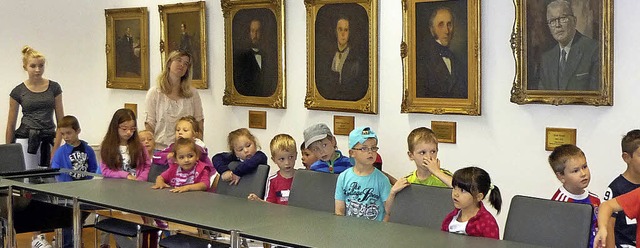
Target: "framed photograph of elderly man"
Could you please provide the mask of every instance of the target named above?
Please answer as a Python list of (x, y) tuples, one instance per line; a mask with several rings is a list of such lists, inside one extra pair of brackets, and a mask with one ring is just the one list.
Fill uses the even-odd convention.
[(401, 56), (403, 60), (404, 78), (404, 91), (401, 109), (403, 113), (411, 112), (418, 113), (449, 114), (480, 115), (480, 65), (480, 0), (404, 0), (403, 5), (403, 41), (401, 45)]
[(131, 8), (109, 9), (105, 9), (106, 27), (107, 80), (106, 84), (107, 88), (146, 90), (149, 88), (149, 46), (148, 23), (148, 12), (146, 7), (140, 8)]
[(312, 109), (353, 112), (376, 114), (378, 110), (378, 100), (377, 39), (378, 0), (304, 0), (307, 11), (307, 88), (305, 107)]
[(284, 42), (284, 1), (264, 0), (222, 0), (222, 9), (224, 18), (225, 34), (226, 65), (225, 69), (226, 85), (223, 100), (223, 105), (235, 105), (277, 108), (286, 108), (284, 64), (285, 53)]
[(511, 40), (516, 66), (516, 73), (511, 92), (511, 101), (518, 104), (537, 103), (559, 105), (564, 104), (613, 105), (613, 65), (612, 61), (613, 51), (613, 0), (515, 0), (516, 17)]
[(195, 88), (202, 89), (208, 88), (207, 62), (206, 17), (204, 0), (197, 2), (193, 2), (161, 5), (157, 6), (160, 14), (161, 34), (160, 48), (162, 63), (166, 61), (166, 56), (172, 52), (178, 50), (186, 52), (190, 54), (192, 58), (190, 62), (192, 67), (192, 84)]

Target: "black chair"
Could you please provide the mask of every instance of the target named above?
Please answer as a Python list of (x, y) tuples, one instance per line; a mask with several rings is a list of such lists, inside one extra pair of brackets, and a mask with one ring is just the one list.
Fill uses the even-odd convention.
[[(259, 198), (264, 198), (265, 188), (269, 172), (269, 165), (259, 165), (256, 171), (243, 176), (237, 185), (230, 185), (226, 182), (219, 181), (216, 189), (216, 193), (226, 195), (242, 198), (246, 198), (251, 193), (255, 193)], [(212, 239), (205, 239), (179, 233), (181, 234), (172, 235), (166, 238), (161, 239), (159, 243), (159, 247), (170, 248), (201, 247), (230, 247), (230, 244), (220, 243)], [(199, 236), (217, 237), (217, 234), (213, 234), (205, 233), (199, 230)], [(238, 166), (239, 162), (233, 162), (229, 164), (229, 168), (232, 170)]]
[(335, 190), (337, 179), (339, 174), (326, 173), (309, 170), (297, 170), (292, 183), (288, 204), (289, 206), (293, 206), (334, 213), (335, 211)]
[(562, 202), (545, 199), (516, 195), (511, 201), (509, 212), (507, 218), (503, 239), (513, 241), (543, 246), (550, 247), (561, 247), (565, 248), (578, 247), (583, 248), (589, 245), (592, 217), (593, 219), (593, 208), (591, 204), (586, 204)]
[[(45, 231), (72, 226), (73, 209), (52, 204), (49, 198), (41, 198), (34, 194), (30, 197), (18, 196), (13, 196), (13, 205), (14, 229), (16, 233), (21, 233), (39, 231)], [(0, 158), (2, 158), (2, 163), (0, 163), (0, 172), (17, 172), (26, 170), (24, 156), (21, 144), (15, 143), (11, 144), (4, 144), (0, 145)], [(7, 211), (6, 211), (8, 192), (2, 192), (0, 195), (0, 214), (2, 229), (2, 235), (0, 235), (0, 242), (4, 243), (3, 237), (6, 232), (6, 225)]]
[[(143, 241), (143, 234), (146, 233), (157, 232), (159, 237), (162, 231), (159, 229), (151, 226), (143, 225), (115, 218), (110, 218), (99, 221), (97, 214), (94, 228), (104, 232), (110, 233), (127, 237), (136, 238), (137, 247), (142, 247)], [(168, 169), (169, 165), (152, 164), (149, 172), (147, 181), (155, 183), (157, 177), (163, 172)], [(94, 235), (95, 244), (98, 244), (98, 232), (96, 231)]]
[(431, 228), (440, 229), (442, 222), (448, 213), (452, 211), (454, 207), (451, 195), (453, 189), (447, 188), (412, 184), (401, 191), (396, 196), (391, 211), (389, 221), (396, 223), (418, 226)]

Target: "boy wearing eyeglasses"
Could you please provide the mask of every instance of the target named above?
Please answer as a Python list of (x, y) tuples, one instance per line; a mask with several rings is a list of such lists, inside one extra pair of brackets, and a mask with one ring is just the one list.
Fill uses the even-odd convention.
[(452, 174), (451, 172), (440, 167), (440, 161), (437, 157), (438, 153), (438, 140), (434, 133), (431, 129), (424, 127), (420, 127), (411, 131), (407, 138), (408, 148), (408, 157), (416, 164), (416, 170), (406, 177), (409, 183), (431, 186), (442, 187), (452, 187)]
[(382, 221), (388, 218), (391, 206), (397, 192), (409, 185), (406, 179), (402, 178), (392, 187), (387, 177), (379, 170), (372, 165), (376, 162), (378, 148), (377, 146), (378, 140), (376, 134), (368, 127), (360, 127), (353, 130), (349, 135), (349, 155), (354, 166), (345, 170), (337, 179), (335, 195), (335, 215), (342, 215), (351, 216), (373, 220)]

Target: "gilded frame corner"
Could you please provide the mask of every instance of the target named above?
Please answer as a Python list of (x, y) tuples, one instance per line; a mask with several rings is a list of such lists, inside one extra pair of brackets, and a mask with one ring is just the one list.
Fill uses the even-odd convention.
[(161, 56), (161, 67), (163, 67), (166, 58), (171, 51), (176, 50), (184, 50), (190, 53), (192, 56), (193, 75), (192, 84), (197, 89), (208, 89), (207, 42), (207, 37), (206, 6), (205, 1), (158, 5), (158, 9), (160, 17), (161, 39), (159, 44)]
[[(307, 13), (307, 89), (305, 101), (305, 107), (309, 109), (377, 114), (378, 110), (378, 0), (304, 0)], [(349, 54), (356, 54), (351, 57), (357, 59), (359, 69), (350, 71), (359, 71), (358, 76), (352, 76), (354, 83), (342, 84), (344, 74), (347, 79), (346, 73), (333, 71), (332, 59), (336, 57), (340, 49), (336, 42), (337, 21), (346, 17), (349, 21), (350, 34), (348, 34)], [(342, 68), (348, 65), (349, 55), (346, 55)], [(359, 85), (350, 91), (345, 85)], [(362, 46), (367, 48), (362, 51), (358, 51)], [(355, 61), (349, 68), (354, 68)], [(326, 76), (337, 74), (339, 79), (334, 76)], [(350, 46), (352, 42), (359, 45)]]
[[(599, 64), (591, 67), (596, 69), (583, 72), (579, 71), (569, 74), (569, 76), (593, 75), (588, 86), (579, 86), (573, 81), (566, 80), (562, 87), (561, 80), (555, 81), (558, 85), (556, 89), (543, 85), (545, 75), (541, 73), (546, 65), (543, 56), (558, 47), (549, 30), (547, 22), (545, 1), (513, 0), (516, 12), (512, 34), (510, 40), (515, 61), (516, 71), (512, 88), (510, 101), (517, 104), (528, 104), (533, 103), (557, 105), (574, 104), (600, 106), (613, 106), (613, 0), (589, 0), (579, 7), (588, 9), (587, 14), (577, 12), (573, 15), (577, 32), (591, 40), (594, 40), (597, 54), (593, 55)], [(581, 22), (594, 24), (581, 26)], [(567, 60), (572, 59), (570, 50)]]
[[(285, 5), (284, 0), (222, 0), (221, 5), (224, 19), (225, 55), (225, 89), (223, 99), (223, 105), (249, 106), (283, 109), (286, 108), (285, 52)], [(260, 35), (255, 47), (251, 37), (250, 28), (254, 22), (260, 23)]]
[(105, 49), (107, 61), (107, 75), (106, 88), (145, 90), (149, 89), (149, 39), (148, 12), (146, 7), (138, 8), (105, 9), (106, 29), (106, 44)]
[[(452, 1), (420, 0), (403, 0), (403, 40), (400, 47), (400, 53), (403, 63), (403, 98), (401, 106), (401, 113), (459, 114), (477, 116), (481, 114), (481, 76), (480, 19), (480, 0)], [(445, 72), (447, 65), (435, 50), (436, 42), (429, 30), (429, 20), (432, 13), (442, 8), (447, 8), (453, 17), (453, 28), (455, 32), (448, 45), (446, 50), (450, 51), (450, 70)], [(452, 87), (448, 90), (437, 90), (442, 88), (444, 83), (450, 84), (451, 80), (456, 87)]]

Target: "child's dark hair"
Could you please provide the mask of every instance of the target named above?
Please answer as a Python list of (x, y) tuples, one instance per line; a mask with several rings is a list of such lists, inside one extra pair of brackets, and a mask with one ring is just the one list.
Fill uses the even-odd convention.
[(478, 193), (482, 193), (486, 197), (491, 190), (489, 197), (489, 201), (492, 206), (500, 213), (502, 202), (501, 196), (499, 188), (491, 183), (491, 179), (488, 173), (484, 170), (478, 167), (467, 167), (458, 170), (453, 174), (452, 185), (470, 193), (475, 197)]
[[(116, 110), (111, 120), (104, 138), (101, 144), (100, 149), (101, 158), (108, 168), (115, 170), (122, 169), (122, 157), (119, 150), (120, 138), (118, 133), (119, 125), (127, 121), (133, 121), (136, 128), (137, 124), (137, 120), (134, 112), (129, 109), (124, 108)], [(147, 152), (143, 147), (137, 134), (137, 128), (127, 142), (127, 147), (131, 162), (130, 167), (132, 168), (136, 168), (139, 156), (142, 156), (141, 152)]]
[(640, 147), (640, 131), (639, 129), (635, 129), (630, 131), (622, 138), (621, 144), (622, 152), (626, 153), (633, 157), (633, 153)]
[(177, 157), (177, 151), (182, 148), (187, 147), (191, 149), (196, 153), (196, 157), (200, 157), (201, 152), (199, 148), (195, 143), (195, 140), (190, 139), (186, 138), (178, 138), (175, 142), (173, 146), (172, 151), (174, 153), (174, 157)]
[(61, 127), (67, 128), (71, 128), (76, 131), (76, 132), (80, 130), (80, 126), (78, 121), (77, 118), (71, 115), (66, 115), (68, 116), (64, 116), (57, 124), (57, 128), (63, 128)]
[(548, 156), (548, 161), (553, 171), (564, 176), (565, 164), (569, 159), (573, 157), (580, 156), (585, 157), (584, 153), (581, 149), (574, 145), (570, 144), (565, 144), (554, 148), (553, 152)]

